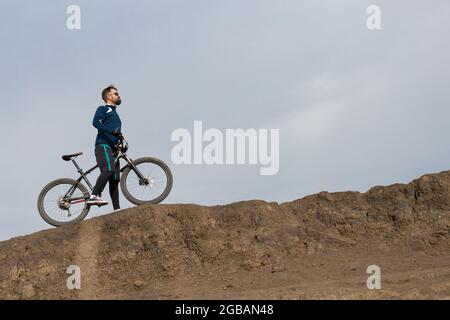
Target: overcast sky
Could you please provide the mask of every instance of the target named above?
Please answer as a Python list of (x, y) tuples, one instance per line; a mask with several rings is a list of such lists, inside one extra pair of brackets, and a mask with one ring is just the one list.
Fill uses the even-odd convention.
[[(409, 181), (426, 173), (450, 169), (450, 80), (450, 43), (448, 39), (450, 8), (449, 0), (420, 1), (310, 0), (253, 0), (31, 1), (4, 0), (0, 6), (0, 50), (1, 128), (0, 241), (50, 227), (40, 218), (36, 206), (37, 196), (45, 184), (59, 177), (77, 177), (72, 163), (61, 161), (61, 154), (81, 151), (86, 154), (78, 158), (83, 169), (95, 164), (93, 149), (96, 131), (91, 124), (95, 110), (101, 104), (100, 91), (110, 83), (116, 84), (124, 101), (117, 109), (123, 123), (123, 132), (130, 142), (130, 157), (155, 156), (170, 164), (174, 177), (173, 191), (163, 203), (193, 203), (211, 205), (251, 199), (284, 202), (322, 191), (365, 191), (372, 186)], [(175, 143), (169, 139), (176, 128), (185, 128), (192, 132), (194, 120), (202, 120), (204, 129), (263, 128), (280, 130), (280, 168), (277, 175), (263, 176), (259, 174), (260, 165), (174, 165), (169, 154)], [(371, 3), (381, 7), (381, 30), (371, 31), (366, 28), (367, 8)], [(81, 7), (81, 30), (70, 30), (66, 28), (67, 8), (71, 3)], [(112, 211), (110, 205), (101, 209), (91, 208), (88, 218)], [(121, 197), (121, 205), (125, 208), (133, 205)], [(97, 172), (89, 177), (95, 183)], [(110, 200), (106, 187), (104, 198)]]

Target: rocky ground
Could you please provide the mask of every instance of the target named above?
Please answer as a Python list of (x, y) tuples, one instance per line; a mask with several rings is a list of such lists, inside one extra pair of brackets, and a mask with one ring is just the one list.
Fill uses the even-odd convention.
[[(259, 200), (246, 201), (218, 206), (201, 206), (192, 204), (146, 205), (87, 220), (77, 224), (46, 230), (29, 235), (0, 242), (0, 299), (290, 299), (450, 299), (450, 170), (436, 174), (425, 175), (409, 183), (374, 187), (365, 193), (354, 192), (320, 193), (287, 203), (266, 202)], [(71, 265), (79, 265), (81, 273), (81, 290), (68, 290), (66, 269)], [(366, 285), (369, 265), (378, 265), (381, 271), (381, 289), (369, 290)]]

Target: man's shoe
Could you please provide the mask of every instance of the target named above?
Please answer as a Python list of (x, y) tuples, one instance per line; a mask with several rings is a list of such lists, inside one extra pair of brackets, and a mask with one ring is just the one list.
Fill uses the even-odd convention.
[(99, 206), (108, 204), (108, 202), (107, 201), (102, 199), (98, 196), (94, 195), (91, 195), (89, 199), (86, 202), (87, 204), (92, 205), (99, 205)]

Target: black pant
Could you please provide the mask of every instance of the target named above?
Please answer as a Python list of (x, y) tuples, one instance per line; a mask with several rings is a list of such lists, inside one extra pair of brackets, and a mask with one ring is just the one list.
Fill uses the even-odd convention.
[(111, 198), (114, 210), (119, 209), (120, 209), (119, 198), (119, 193), (118, 188), (119, 180), (115, 179), (114, 174), (114, 172), (110, 172), (106, 171), (101, 173), (97, 180), (95, 187), (94, 185), (93, 194), (99, 196), (100, 196), (105, 187), (107, 182), (109, 181), (109, 191)]
[(93, 194), (100, 197), (105, 187), (107, 182), (109, 182), (109, 190), (114, 210), (118, 209), (120, 208), (119, 199), (119, 195), (118, 186), (120, 179), (120, 164), (118, 160), (115, 164), (115, 152), (111, 146), (104, 144), (99, 144), (95, 146), (95, 152), (96, 160), (101, 172), (93, 189)]

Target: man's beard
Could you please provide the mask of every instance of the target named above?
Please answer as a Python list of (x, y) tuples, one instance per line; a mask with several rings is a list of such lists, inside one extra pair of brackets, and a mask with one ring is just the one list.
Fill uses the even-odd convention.
[(120, 105), (122, 101), (120, 100), (122, 99), (118, 99), (116, 103), (116, 105)]

